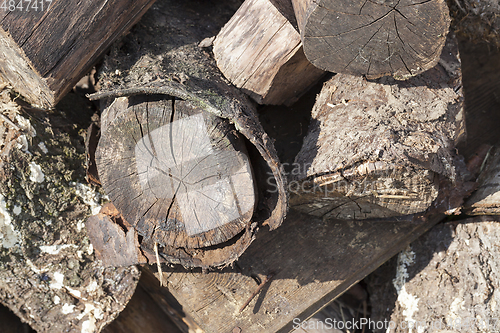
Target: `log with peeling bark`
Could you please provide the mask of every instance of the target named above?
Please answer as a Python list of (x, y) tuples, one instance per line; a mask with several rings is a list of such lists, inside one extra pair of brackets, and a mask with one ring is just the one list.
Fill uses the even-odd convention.
[[(454, 189), (467, 188), (468, 173), (462, 160), (455, 152), (455, 145), (464, 136), (463, 111), (463, 101), (460, 64), (455, 39), (450, 37), (441, 56), (439, 66), (406, 81), (397, 81), (391, 78), (384, 78), (369, 82), (361, 77), (338, 74), (325, 84), (315, 104), (309, 129), (290, 175), (289, 190), (294, 193), (290, 200), (290, 205), (315, 216), (347, 219), (359, 219), (407, 215), (425, 211), (437, 200), (439, 193), (448, 198), (449, 183)], [(449, 213), (455, 213), (460, 206), (459, 201), (448, 206)]]
[(347, 0), (292, 0), (293, 6), (307, 59), (318, 68), (329, 71), (376, 78), (387, 75), (391, 75), (398, 79), (405, 79), (426, 71), (437, 64), (446, 39), (450, 22), (446, 0), (432, 0), (428, 1), (414, 0), (385, 0), (375, 1), (361, 0), (357, 1)]
[(107, 268), (99, 261), (87, 237), (82, 221), (100, 208), (101, 195), (92, 188), (85, 184), (83, 163), (85, 159), (85, 149), (80, 135), (83, 130), (73, 119), (64, 118), (56, 113), (37, 110), (15, 103), (16, 95), (13, 91), (3, 90), (0, 94), (0, 131), (3, 139), (0, 152), (0, 301), (37, 332), (99, 332), (107, 324), (116, 318), (132, 296), (141, 273), (134, 267)]
[(246, 96), (225, 81), (208, 52), (198, 44), (233, 13), (235, 3), (205, 3), (198, 12), (193, 11), (192, 2), (180, 3), (165, 0), (157, 2), (141, 21), (120, 44), (115, 47), (105, 59), (99, 83), (103, 90), (91, 98), (101, 98), (105, 106), (101, 119), (101, 135), (96, 152), (98, 176), (105, 192), (126, 221), (135, 228), (140, 236), (141, 249), (152, 254), (158, 247), (162, 261), (205, 268), (229, 264), (238, 258), (250, 243), (259, 225), (269, 225), (271, 229), (277, 228), (285, 216), (287, 201), (280, 165), (273, 146), (260, 124), (253, 106)]
[(277, 0), (246, 0), (225, 26), (221, 29), (214, 42), (213, 49), (217, 64), (224, 75), (236, 86), (248, 94), (257, 102), (261, 104), (282, 104), (291, 105), (305, 92), (324, 75), (323, 71), (310, 64), (304, 54), (299, 34), (289, 20), (293, 19), (293, 10), (289, 1)]
[(53, 0), (38, 0), (36, 1), (4, 1), (0, 13), (0, 76), (6, 81), (31, 104), (44, 108), (51, 108), (71, 89), (83, 75), (87, 73), (98, 59), (115, 40), (123, 35), (132, 25), (136, 23), (155, 0), (133, 1), (129, 0), (95, 1), (90, 2)]

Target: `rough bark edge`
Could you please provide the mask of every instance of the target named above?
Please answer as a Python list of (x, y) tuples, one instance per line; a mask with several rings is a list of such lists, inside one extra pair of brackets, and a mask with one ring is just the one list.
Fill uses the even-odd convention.
[(262, 225), (269, 225), (272, 231), (281, 225), (287, 213), (287, 203), (288, 195), (285, 190), (286, 180), (281, 173), (279, 160), (271, 139), (264, 131), (260, 123), (256, 114), (247, 106), (232, 99), (229, 105), (223, 102), (222, 108), (214, 106), (212, 102), (204, 99), (190, 92), (181, 84), (174, 81), (167, 82), (159, 82), (155, 84), (115, 90), (113, 91), (97, 93), (87, 96), (92, 100), (111, 98), (141, 94), (161, 94), (173, 96), (186, 100), (207, 111), (234, 124), (236, 129), (248, 139), (253, 144), (269, 167), (276, 181), (277, 193), (277, 197), (267, 205), (271, 210), (270, 216), (261, 221)]

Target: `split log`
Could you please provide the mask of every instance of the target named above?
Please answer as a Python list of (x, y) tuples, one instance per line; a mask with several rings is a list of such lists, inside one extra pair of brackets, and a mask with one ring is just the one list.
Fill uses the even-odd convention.
[(125, 306), (135, 290), (140, 273), (136, 267), (128, 267), (107, 269), (98, 261), (86, 235), (83, 221), (100, 207), (102, 196), (92, 188), (84, 184), (84, 171), (85, 151), (81, 134), (84, 129), (68, 119), (54, 113), (22, 107), (12, 101), (16, 93), (5, 90), (0, 93), (0, 129), (3, 139), (0, 152), (0, 301), (37, 332), (98, 332), (108, 323), (115, 319)]
[(96, 1), (89, 2), (54, 0), (39, 0), (37, 1), (3, 1), (4, 8), (0, 9), (0, 76), (6, 81), (31, 104), (44, 108), (51, 108), (66, 94), (91, 67), (113, 42), (124, 34), (132, 25), (136, 23), (155, 0), (146, 0), (134, 1), (130, 0)]
[(292, 0), (306, 56), (312, 64), (321, 69), (334, 72), (365, 76), (373, 79), (387, 75), (391, 75), (398, 79), (405, 79), (426, 71), (437, 64), (446, 39), (450, 22), (446, 0), (419, 1), (415, 0), (395, 1), (391, 0), (373, 1), (329, 0), (316, 1), (310, 0)]
[(407, 332), (410, 327), (416, 332), (455, 332), (459, 333), (478, 332), (495, 332), (499, 330), (498, 313), (498, 306), (500, 299), (498, 288), (500, 269), (498, 262), (500, 229), (499, 217), (482, 216), (437, 225), (426, 234), (414, 242), (396, 257), (376, 271), (366, 279), (372, 305), (372, 313), (371, 320), (375, 323), (379, 322), (386, 325), (368, 327), (377, 333)]
[[(309, 63), (304, 54), (300, 37), (297, 31), (287, 18), (293, 17), (293, 10), (289, 1), (253, 0), (246, 0), (230, 20), (222, 29), (215, 39), (213, 49), (218, 66), (227, 79), (236, 86), (251, 96), (258, 104), (282, 104), (291, 105), (305, 92), (324, 75), (323, 71), (318, 69)], [(277, 4), (279, 8), (275, 7), (273, 3)]]
[[(450, 37), (437, 67), (406, 81), (397, 81), (391, 78), (368, 81), (361, 77), (338, 74), (325, 84), (312, 111), (312, 120), (301, 150), (297, 156), (290, 176), (289, 189), (292, 193), (290, 204), (303, 212), (326, 218), (356, 219), (397, 216), (422, 212), (429, 208), (441, 192), (444, 196), (450, 186), (459, 190), (468, 176), (464, 163), (455, 151), (456, 143), (464, 136), (463, 119), (463, 101), (460, 65), (455, 39)], [(447, 208), (450, 213), (457, 212), (460, 203), (456, 202)]]
[[(105, 108), (101, 118), (101, 135), (96, 152), (96, 165), (103, 188), (125, 220), (135, 228), (141, 237), (141, 246), (146, 252), (153, 253), (157, 243), (164, 261), (190, 266), (207, 267), (226, 265), (237, 259), (250, 243), (258, 225), (269, 225), (273, 230), (281, 224), (288, 206), (279, 162), (274, 147), (260, 124), (253, 106), (247, 98), (222, 77), (209, 53), (197, 45), (224, 21), (228, 13), (233, 14), (231, 4), (198, 4), (199, 12), (193, 11), (193, 2), (158, 1), (121, 44), (116, 46), (105, 59), (99, 83), (103, 90), (91, 98), (106, 98)], [(193, 28), (192, 21), (200, 25)]]

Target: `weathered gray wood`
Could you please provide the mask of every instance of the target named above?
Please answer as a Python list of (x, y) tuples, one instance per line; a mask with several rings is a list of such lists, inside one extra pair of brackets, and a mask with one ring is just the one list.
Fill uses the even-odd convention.
[[(204, 2), (193, 7), (193, 2), (165, 1), (157, 2), (120, 44), (115, 46), (104, 60), (99, 82), (102, 90), (91, 98), (103, 98), (106, 110), (102, 117), (101, 140), (97, 153), (100, 177), (113, 202), (128, 222), (136, 227), (142, 237), (141, 248), (149, 253), (153, 252), (155, 243), (159, 244), (161, 256), (168, 262), (199, 267), (221, 266), (236, 260), (251, 242), (258, 225), (269, 225), (273, 230), (281, 224), (287, 209), (287, 198), (284, 189), (284, 180), (273, 144), (260, 124), (253, 105), (248, 98), (225, 80), (217, 68), (211, 55), (198, 45), (233, 14), (238, 4), (229, 2)], [(164, 162), (161, 168), (172, 166), (171, 176), (152, 168), (145, 174), (146, 160), (140, 161), (135, 151), (139, 141), (143, 142), (140, 151), (147, 152), (145, 143), (152, 142), (157, 146), (159, 137), (168, 136), (155, 150)], [(183, 185), (174, 178), (180, 174), (189, 175), (185, 180), (196, 192), (197, 215), (201, 212), (202, 224), (197, 224), (200, 217), (194, 216), (191, 196), (178, 206), (187, 192), (185, 186), (173, 202), (171, 185)], [(182, 109), (195, 120), (192, 124), (206, 127), (206, 134), (183, 125), (170, 130), (174, 124), (189, 124), (181, 119)], [(227, 190), (234, 186), (237, 200), (222, 187), (209, 194), (203, 191), (220, 181), (227, 181)], [(184, 151), (186, 168), (195, 170), (186, 173), (173, 163)], [(153, 186), (146, 188), (142, 176), (150, 174)], [(256, 183), (253, 192), (250, 162), (254, 170)], [(162, 187), (154, 177), (169, 182), (168, 187)], [(190, 153), (196, 153), (198, 160), (187, 161)], [(126, 158), (129, 162), (116, 159), (117, 153)], [(216, 214), (224, 214), (231, 218), (219, 219)], [(216, 203), (226, 200), (224, 210)], [(193, 141), (195, 133), (200, 133), (197, 143)], [(245, 147), (248, 151), (249, 158), (244, 157)], [(110, 177), (117, 172), (116, 182)], [(136, 179), (125, 179), (130, 175)]]
[[(152, 4), (154, 0), (131, 1), (127, 0), (97, 1), (87, 2), (54, 0), (50, 1), (36, 1), (38, 7), (36, 11), (33, 7), (27, 8), (28, 1), (20, 2), (24, 9), (0, 10), (0, 75), (8, 82), (29, 102), (39, 107), (52, 108), (94, 64), (108, 47), (134, 25)], [(30, 1), (32, 7), (35, 1)]]
[(306, 320), (294, 320), (293, 325), (294, 330), (290, 333), (359, 333), (368, 326), (363, 324), (363, 320), (368, 320), (369, 315), (368, 304), (368, 295), (364, 287), (359, 283), (353, 286), (338, 298), (326, 306), (314, 315)]
[(139, 283), (139, 287), (143, 289), (154, 301), (156, 306), (162, 309), (183, 333), (205, 333), (199, 326), (183, 309), (181, 305), (173, 296), (167, 288), (160, 286), (152, 270), (145, 265), (142, 270), (142, 274)]
[(415, 0), (396, 1), (392, 0), (373, 1), (363, 0), (354, 1), (350, 0), (292, 0), (306, 56), (312, 64), (324, 70), (355, 75), (363, 75), (369, 78), (376, 78), (387, 75), (391, 75), (398, 79), (405, 79), (426, 71), (437, 64), (446, 39), (450, 22), (447, 5), (444, 0), (421, 1)]
[[(409, 332), (403, 325), (408, 328), (413, 324), (412, 332), (494, 332), (499, 330), (498, 313), (498, 305), (500, 301), (499, 286), (500, 268), (498, 263), (500, 231), (499, 216), (483, 216), (437, 225), (403, 251), (387, 265), (382, 267), (366, 280), (372, 302), (372, 320), (376, 322), (387, 322), (385, 327), (372, 330), (377, 333)], [(392, 321), (391, 328), (387, 324)]]
[(170, 319), (168, 315), (142, 287), (138, 286), (132, 298), (125, 308), (113, 322), (102, 330), (103, 333), (143, 333), (148, 332), (155, 333), (159, 332), (172, 333), (183, 333)]
[(125, 306), (135, 290), (140, 273), (135, 267), (106, 269), (96, 257), (93, 248), (87, 237), (83, 221), (102, 205), (101, 195), (92, 188), (85, 184), (84, 171), (85, 150), (80, 135), (84, 129), (58, 114), (22, 107), (11, 100), (16, 93), (5, 90), (0, 92), (0, 130), (2, 137), (0, 160), (0, 302), (8, 307), (25, 322), (38, 332), (98, 332), (108, 323), (112, 321)]
[[(361, 77), (338, 74), (325, 84), (312, 112), (312, 120), (301, 150), (297, 156), (290, 177), (289, 188), (292, 193), (291, 206), (319, 217), (358, 219), (404, 215), (425, 211), (438, 196), (445, 180), (460, 188), (468, 175), (464, 164), (455, 151), (456, 144), (464, 135), (462, 82), (457, 46), (454, 38), (450, 38), (442, 54), (439, 65), (427, 72), (406, 81), (397, 81), (391, 78), (369, 81)], [(457, 204), (452, 210), (461, 207)]]
[[(206, 274), (199, 271), (187, 271), (164, 267), (162, 280), (167, 281), (167, 288), (177, 300), (188, 317), (193, 319), (206, 333), (229, 333), (238, 327), (243, 332), (289, 332), (293, 327), (293, 318), (305, 320), (406, 246), (444, 216), (412, 216), (374, 221), (342, 221), (331, 219), (325, 220), (290, 210), (286, 221), (280, 228), (273, 232), (262, 231), (257, 234), (257, 239), (252, 245), (239, 259), (234, 267)], [(254, 292), (262, 279), (270, 274), (272, 278), (240, 314), (240, 309)]]
[[(168, 96), (147, 95), (117, 98), (105, 111), (101, 118), (108, 123), (103, 129), (96, 153), (98, 172), (103, 188), (115, 206), (143, 237), (150, 238), (162, 246), (172, 246), (178, 248), (199, 248), (223, 243), (241, 232), (249, 223), (253, 215), (256, 199), (251, 165), (244, 144), (232, 125), (220, 118), (198, 108), (185, 101), (172, 99)], [(114, 117), (110, 122), (108, 117)]]
[[(289, 8), (280, 6), (281, 11), (269, 0), (247, 0), (243, 4), (229, 21), (222, 29), (215, 40), (213, 49), (217, 64), (224, 75), (236, 86), (244, 91), (260, 104), (282, 104), (291, 105), (316, 82), (323, 76), (324, 72), (311, 65), (304, 55), (299, 34), (283, 14), (283, 11), (289, 12)], [(286, 5), (288, 1), (274, 1), (279, 5)]]
[(463, 86), (465, 101), (465, 120), (467, 128), (467, 140), (463, 142), (459, 145), (459, 150), (467, 160), (478, 154), (479, 150), (484, 152), (484, 145), (494, 146), (500, 141), (500, 133), (497, 129), (497, 124), (500, 123), (500, 113), (496, 111), (500, 109), (500, 84), (500, 49), (493, 47), (487, 43), (472, 43), (467, 39), (460, 38), (460, 51), (462, 63), (463, 79)]

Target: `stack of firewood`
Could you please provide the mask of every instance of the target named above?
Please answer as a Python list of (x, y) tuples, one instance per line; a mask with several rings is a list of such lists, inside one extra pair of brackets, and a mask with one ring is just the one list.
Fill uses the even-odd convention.
[[(401, 248), (447, 215), (460, 215), (466, 199), (477, 186), (478, 171), (491, 173), (480, 178), (481, 189), (466, 204), (467, 213), (489, 214), (499, 209), (486, 188), (496, 174), (491, 164), (482, 164), (486, 156), (498, 157), (486, 148), (469, 162), (457, 152), (457, 146), (464, 141), (466, 132), (460, 56), (446, 1), (258, 0), (212, 2), (159, 0), (78, 2), (53, 0), (44, 8), (10, 6), (0, 9), (0, 76), (3, 83), (2, 118), (6, 128), (2, 148), (2, 176), (14, 183), (2, 189), (0, 229), (0, 259), (17, 255), (36, 265), (22, 275), (38, 274), (52, 280), (47, 288), (66, 289), (77, 301), (62, 308), (64, 315), (72, 316), (68, 326), (99, 329), (123, 309), (109, 307), (105, 317), (100, 307), (91, 303), (92, 277), (90, 272), (147, 263), (156, 265), (160, 282), (167, 263), (206, 270), (228, 267), (241, 257), (263, 229), (273, 230), (286, 223), (287, 214), (296, 220), (308, 215), (313, 221), (354, 220), (423, 223), (426, 228), (410, 229), (415, 233), (397, 244)], [(49, 120), (56, 105), (97, 62), (96, 92), (87, 97), (100, 105), (100, 112), (88, 130), (85, 145), (86, 172), (62, 165), (76, 158), (83, 159), (83, 153), (66, 150), (62, 145), (69, 142)], [(324, 84), (315, 101), (301, 148), (293, 162), (282, 165), (273, 141), (259, 118), (260, 105), (292, 105), (320, 81)], [(90, 261), (94, 250), (99, 264), (82, 267), (84, 281), (72, 282), (53, 269), (40, 267), (39, 255), (73, 248), (67, 241), (75, 242), (75, 261)], [(30, 313), (15, 301), (0, 300), (19, 314), (28, 313), (26, 320), (39, 331), (47, 331), (42, 311)], [(73, 217), (78, 233), (85, 229), (91, 244), (77, 245), (83, 235), (65, 237), (61, 234)], [(135, 288), (137, 272), (122, 269), (112, 277)], [(457, 0), (451, 10), (457, 23), (457, 12), (469, 10)], [(33, 220), (42, 213), (40, 227), (27, 227), (23, 221)], [(92, 188), (78, 182), (83, 177), (101, 193), (82, 193)], [(59, 158), (53, 166), (42, 158), (48, 152)], [(59, 304), (61, 295), (53, 296), (46, 308)], [(86, 204), (86, 210), (73, 203), (77, 196)], [(0, 296), (9, 295), (8, 288), (0, 283)], [(79, 207), (76, 216), (59, 213)], [(494, 24), (487, 38), (497, 38)], [(18, 158), (23, 170), (13, 173)], [(381, 248), (379, 261), (389, 254)], [(33, 124), (19, 116), (24, 111)], [(43, 140), (35, 136), (44, 127)], [(481, 27), (485, 22), (476, 19), (473, 24)], [(58, 257), (48, 267), (66, 259)], [(46, 290), (38, 282), (37, 293)], [(214, 7), (207, 15), (201, 10)], [(497, 18), (496, 6), (490, 16)], [(30, 236), (38, 240), (29, 245)], [(60, 169), (64, 176), (54, 176)]]

